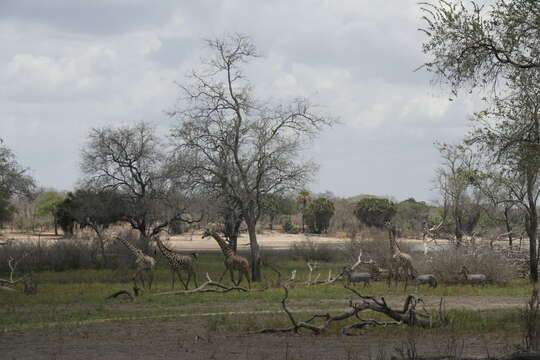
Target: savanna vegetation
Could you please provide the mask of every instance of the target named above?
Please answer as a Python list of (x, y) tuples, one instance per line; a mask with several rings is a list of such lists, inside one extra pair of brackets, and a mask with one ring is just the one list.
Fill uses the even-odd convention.
[[(21, 331), (83, 326), (118, 321), (140, 321), (150, 324), (168, 320), (189, 323), (204, 341), (224, 335), (275, 336), (288, 333), (313, 334), (334, 340), (338, 336), (355, 334), (400, 339), (402, 345), (393, 351), (403, 358), (416, 359), (428, 339), (446, 339), (446, 349), (437, 353), (458, 358), (470, 340), (489, 334), (505, 338), (507, 347), (496, 350), (496, 355), (512, 353), (509, 358), (534, 358), (540, 350), (540, 315), (538, 295), (538, 198), (540, 194), (540, 2), (532, 0), (494, 1), (492, 6), (452, 1), (423, 2), (425, 68), (456, 97), (464, 89), (485, 93), (485, 107), (476, 111), (471, 129), (459, 144), (436, 142), (441, 161), (433, 177), (440, 201), (429, 203), (411, 198), (404, 200), (371, 195), (342, 198), (330, 193), (315, 194), (306, 189), (316, 173), (316, 164), (302, 158), (302, 152), (321, 131), (337, 124), (332, 114), (323, 114), (306, 99), (260, 99), (243, 68), (259, 54), (250, 37), (237, 35), (207, 41), (211, 54), (178, 88), (182, 99), (168, 114), (175, 122), (166, 137), (145, 121), (130, 126), (94, 128), (89, 132), (81, 156), (82, 177), (77, 188), (67, 192), (39, 188), (8, 147), (0, 143), (0, 279), (0, 316), (3, 337)], [(175, 251), (173, 239), (182, 234), (219, 243), (219, 250)], [(286, 248), (261, 247), (261, 239), (268, 234), (288, 234), (292, 240)]]

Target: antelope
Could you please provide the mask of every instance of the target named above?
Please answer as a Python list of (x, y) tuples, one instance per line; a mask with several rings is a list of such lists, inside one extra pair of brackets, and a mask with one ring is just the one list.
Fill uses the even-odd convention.
[(343, 273), (346, 277), (349, 284), (354, 283), (352, 284), (363, 282), (365, 287), (370, 284), (370, 282), (372, 278), (371, 274), (367, 272), (354, 272), (349, 268), (344, 266)]
[(486, 279), (487, 281), (486, 275), (482, 274), (469, 274), (468, 270), (464, 265), (460, 273), (464, 275), (464, 280), (468, 283), (472, 285), (480, 285), (485, 286), (486, 284)]
[(416, 287), (417, 289), (419, 285), (426, 284), (433, 288), (436, 288), (438, 284), (437, 281), (436, 277), (432, 274), (422, 274), (424, 275), (420, 275), (416, 276), (415, 281)]

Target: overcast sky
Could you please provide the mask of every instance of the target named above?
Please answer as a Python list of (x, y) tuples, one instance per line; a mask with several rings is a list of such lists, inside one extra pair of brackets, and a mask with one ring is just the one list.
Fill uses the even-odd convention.
[(417, 0), (326, 0), (264, 1), (242, 0), (158, 1), (136, 0), (1, 0), (0, 5), (0, 136), (42, 186), (65, 190), (73, 189), (80, 175), (79, 154), (90, 128), (149, 121), (165, 132), (174, 122), (163, 113), (172, 108), (179, 94), (175, 82), (185, 82), (187, 71), (197, 66), (206, 52), (203, 40), (236, 32), (250, 35), (262, 56), (250, 68), (249, 75), (259, 94), (276, 99), (307, 97), (324, 111), (340, 118), (341, 124), (324, 132), (314, 143), (309, 155), (320, 164), (320, 170), (311, 188), (314, 192), (330, 191), (339, 196), (363, 194), (389, 195), (401, 200), (412, 196), (420, 200), (436, 199), (431, 182), (440, 159), (433, 143), (437, 141), (456, 142), (468, 131), (468, 115), (474, 111), (474, 103), (465, 97), (449, 102), (447, 89), (432, 85), (430, 73), (412, 71), (426, 60), (420, 48), (424, 35), (416, 29), (422, 25)]

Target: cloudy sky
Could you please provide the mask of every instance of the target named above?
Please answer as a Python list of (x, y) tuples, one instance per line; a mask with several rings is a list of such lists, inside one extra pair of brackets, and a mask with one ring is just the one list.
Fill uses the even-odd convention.
[(429, 73), (414, 70), (426, 60), (420, 49), (424, 35), (416, 29), (422, 25), (417, 0), (294, 0), (255, 1), (251, 0), (150, 1), (141, 0), (1, 0), (0, 5), (0, 136), (42, 186), (65, 190), (73, 189), (80, 175), (79, 154), (90, 128), (147, 121), (155, 124), (165, 133), (174, 122), (163, 113), (172, 108), (179, 95), (175, 82), (184, 83), (188, 71), (199, 64), (206, 51), (203, 40), (229, 33), (244, 33), (252, 38), (262, 56), (247, 70), (260, 95), (283, 100), (295, 97), (308, 97), (324, 111), (340, 118), (341, 124), (324, 132), (314, 143), (308, 155), (320, 164), (320, 170), (311, 188), (314, 192), (330, 191), (337, 195), (348, 196), (364, 193), (393, 196), (401, 200), (411, 196), (421, 200), (435, 199), (431, 181), (440, 159), (433, 145), (435, 141), (457, 142), (468, 130), (468, 116), (474, 109), (474, 103), (465, 97), (449, 102), (447, 89), (432, 85)]

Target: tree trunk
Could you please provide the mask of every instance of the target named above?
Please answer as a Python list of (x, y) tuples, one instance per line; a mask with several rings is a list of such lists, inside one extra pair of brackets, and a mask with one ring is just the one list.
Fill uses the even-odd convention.
[(107, 258), (106, 256), (104, 242), (103, 237), (100, 230), (96, 228), (94, 228), (94, 230), (96, 233), (98, 240), (100, 248), (103, 264), (105, 267), (107, 264)]
[(529, 258), (530, 268), (530, 281), (536, 283), (538, 280), (538, 270), (537, 247), (537, 212), (535, 207), (529, 209), (528, 214), (528, 218), (526, 224), (526, 228), (529, 239)]
[(504, 211), (505, 223), (507, 234), (508, 232), (509, 247), (512, 248), (513, 244), (513, 240), (512, 227), (510, 223), (509, 214), (509, 208), (507, 207), (505, 207)]
[(246, 222), (250, 239), (251, 255), (251, 262), (252, 280), (255, 282), (259, 282), (262, 280), (261, 273), (261, 266), (260, 251), (256, 236), (256, 221), (249, 219), (251, 220), (246, 220)]

